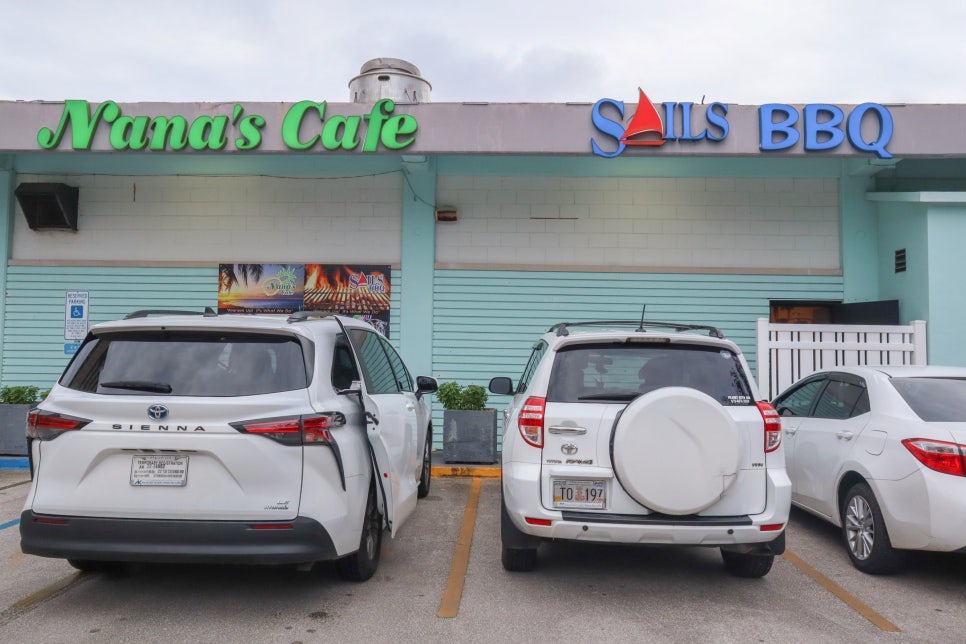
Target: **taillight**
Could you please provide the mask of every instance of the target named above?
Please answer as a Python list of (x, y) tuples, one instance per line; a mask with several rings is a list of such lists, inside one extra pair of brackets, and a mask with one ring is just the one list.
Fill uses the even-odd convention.
[(320, 443), (329, 444), (332, 440), (330, 429), (345, 426), (345, 416), (340, 412), (328, 412), (323, 414), (242, 421), (230, 424), (237, 430), (245, 433), (261, 435), (286, 445), (296, 445)]
[(966, 454), (966, 446), (948, 442), (917, 438), (901, 440), (902, 444), (911, 452), (913, 456), (928, 468), (939, 472), (959, 476), (966, 476), (966, 464), (964, 464), (964, 454)]
[(28, 413), (27, 419), (26, 434), (28, 438), (40, 440), (53, 440), (65, 432), (79, 429), (90, 423), (90, 420), (41, 410), (34, 410)]
[(535, 447), (542, 448), (543, 444), (543, 439), (545, 408), (545, 398), (539, 397), (529, 397), (525, 402), (521, 409), (518, 419), (518, 424), (519, 430), (525, 442)]
[(782, 428), (780, 415), (770, 403), (765, 401), (758, 401), (756, 404), (762, 416), (764, 423), (764, 450), (766, 453), (775, 451), (781, 445), (781, 438)]

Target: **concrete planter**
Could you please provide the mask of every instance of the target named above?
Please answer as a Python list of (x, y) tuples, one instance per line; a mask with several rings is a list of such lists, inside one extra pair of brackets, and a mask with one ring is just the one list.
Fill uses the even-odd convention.
[(497, 446), (496, 427), (496, 410), (468, 411), (445, 410), (444, 415), (443, 442), (443, 460), (448, 463), (492, 463), (496, 461)]
[(0, 404), (0, 455), (11, 456), (27, 456), (26, 432), (27, 414), (32, 405), (24, 404)]

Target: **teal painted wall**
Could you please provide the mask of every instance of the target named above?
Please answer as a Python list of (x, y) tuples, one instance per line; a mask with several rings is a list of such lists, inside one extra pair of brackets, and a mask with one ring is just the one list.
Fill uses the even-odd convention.
[[(795, 299), (841, 300), (843, 288), (840, 276), (602, 273), (520, 271), (436, 270), (434, 288), (435, 309), (433, 321), (434, 352), (433, 374), (443, 382), (487, 385), (492, 376), (510, 376), (516, 384), (534, 343), (552, 324), (563, 321), (640, 319), (642, 305), (647, 305), (647, 319), (714, 325), (742, 348), (753, 370), (756, 362), (755, 325), (757, 318), (768, 317), (770, 300)], [(488, 404), (502, 411), (509, 400), (506, 396), (492, 396)], [(442, 428), (442, 407), (434, 403), (434, 427)]]
[(874, 301), (879, 299), (878, 240), (878, 222), (875, 205), (867, 201), (866, 193), (873, 185), (873, 178), (865, 176), (843, 176), (839, 183), (840, 225), (840, 234), (841, 256), (845, 302), (855, 302)]
[[(930, 321), (929, 272), (928, 262), (927, 223), (925, 208), (920, 204), (904, 202), (894, 203), (879, 203), (878, 208), (878, 240), (879, 300), (899, 299), (900, 323), (918, 320)], [(906, 248), (907, 270), (897, 274), (894, 269), (895, 250)], [(928, 336), (932, 334), (931, 325), (926, 327)]]
[(966, 298), (964, 294), (963, 277), (966, 273), (966, 256), (963, 251), (963, 245), (966, 240), (966, 206), (930, 206), (927, 211), (928, 231), (928, 268), (929, 312), (927, 331), (930, 362), (937, 364), (966, 366), (966, 343), (963, 339), (963, 322), (966, 318)]

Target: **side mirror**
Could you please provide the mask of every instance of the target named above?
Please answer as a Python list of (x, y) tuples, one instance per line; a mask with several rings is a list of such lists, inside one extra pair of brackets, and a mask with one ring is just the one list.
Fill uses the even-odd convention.
[(435, 378), (427, 376), (417, 376), (416, 383), (417, 388), (416, 393), (417, 397), (420, 397), (425, 394), (437, 392), (438, 388), (438, 383)]
[(495, 377), (490, 380), (488, 389), (492, 394), (509, 395), (514, 393), (513, 384), (511, 379), (507, 377)]

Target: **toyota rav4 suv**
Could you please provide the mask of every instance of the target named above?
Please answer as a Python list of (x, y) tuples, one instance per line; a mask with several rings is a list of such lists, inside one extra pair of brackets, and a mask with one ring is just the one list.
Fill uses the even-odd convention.
[(668, 323), (618, 322), (557, 323), (537, 342), (516, 388), (506, 376), (492, 379), (489, 391), (514, 396), (505, 414), (502, 460), (502, 562), (507, 571), (530, 571), (536, 564), (538, 546), (544, 539), (636, 544), (669, 544), (719, 547), (727, 571), (741, 577), (762, 577), (770, 570), (775, 555), (784, 552), (784, 531), (789, 515), (791, 490), (782, 450), (780, 417), (768, 403), (760, 400), (740, 349), (713, 327)]
[(64, 558), (81, 570), (105, 569), (121, 562), (179, 562), (297, 564), (304, 568), (319, 560), (337, 559), (344, 578), (363, 581), (377, 569), (384, 525), (394, 535), (429, 489), (431, 432), (429, 408), (422, 395), (436, 390), (436, 380), (424, 376), (414, 380), (389, 342), (364, 321), (306, 311), (289, 316), (215, 315), (210, 309), (204, 315), (142, 310), (123, 320), (95, 325), (44, 402), (29, 414), (27, 431), (33, 479), (20, 522), (22, 551), (40, 556)]

